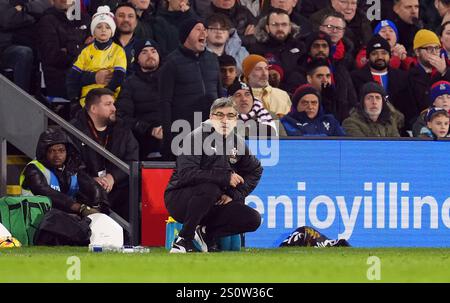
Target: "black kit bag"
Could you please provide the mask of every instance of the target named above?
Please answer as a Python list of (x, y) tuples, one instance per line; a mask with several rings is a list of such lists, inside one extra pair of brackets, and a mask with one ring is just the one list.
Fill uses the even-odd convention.
[(311, 227), (303, 226), (298, 228), (285, 239), (280, 245), (280, 247), (298, 246), (309, 247), (339, 247), (337, 246), (349, 247), (350, 245), (347, 240), (343, 239), (333, 240), (329, 239), (324, 235)]
[(34, 238), (35, 245), (45, 245), (52, 246), (57, 245), (80, 246), (87, 246), (90, 242), (91, 231), (89, 225), (91, 221), (88, 217), (81, 218), (77, 215), (67, 213), (54, 208), (45, 214), (45, 215), (35, 235), (35, 240)]

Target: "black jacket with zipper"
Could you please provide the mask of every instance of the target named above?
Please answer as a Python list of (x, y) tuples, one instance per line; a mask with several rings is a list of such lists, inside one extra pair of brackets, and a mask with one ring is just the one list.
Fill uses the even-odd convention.
[[(234, 133), (225, 138), (220, 134), (217, 133), (207, 120), (199, 127), (189, 134), (183, 142), (181, 149), (181, 154), (177, 156), (176, 168), (165, 191), (169, 191), (205, 183), (212, 183), (218, 186), (229, 196), (234, 200), (238, 200), (243, 201), (254, 189), (257, 185), (262, 175), (263, 169), (260, 162), (255, 156), (251, 154), (243, 138)], [(235, 188), (231, 187), (229, 184), (232, 171), (238, 174), (244, 179), (244, 183), (240, 184)]]
[[(205, 121), (209, 116), (210, 108), (214, 100), (221, 96), (222, 92), (221, 78), (218, 60), (216, 55), (206, 50), (197, 55), (193, 51), (181, 46), (168, 56), (165, 63), (161, 68), (159, 87), (162, 107), (162, 116), (164, 136), (164, 150), (163, 154), (170, 157), (170, 143), (177, 132), (171, 132), (171, 123), (177, 120), (183, 120), (188, 122), (191, 131), (200, 125), (201, 121)], [(194, 115), (195, 111), (201, 113), (201, 120), (194, 122)]]

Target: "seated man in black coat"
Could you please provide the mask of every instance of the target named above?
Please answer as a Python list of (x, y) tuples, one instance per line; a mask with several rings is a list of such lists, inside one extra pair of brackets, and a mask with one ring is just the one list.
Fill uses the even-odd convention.
[(263, 169), (259, 161), (255, 156), (251, 155), (243, 139), (233, 132), (238, 114), (231, 99), (227, 98), (220, 98), (215, 101), (211, 107), (209, 119), (183, 139), (183, 147), (177, 151), (178, 156), (175, 170), (165, 191), (165, 204), (171, 216), (183, 225), (178, 238), (173, 244), (170, 253), (183, 253), (195, 251), (193, 240), (197, 242), (202, 252), (215, 251), (215, 238), (254, 231), (258, 228), (261, 222), (261, 218), (259, 213), (245, 204), (245, 197), (249, 195), (257, 185), (261, 177)]
[(50, 127), (40, 136), (36, 150), (36, 159), (27, 164), (20, 177), (20, 184), (22, 188), (22, 195), (40, 195), (49, 197), (52, 202), (52, 207), (69, 213), (79, 214), (84, 217), (94, 213), (105, 212), (109, 210), (107, 197), (106, 193), (97, 182), (82, 169), (82, 164), (77, 150), (70, 139), (60, 127)]
[(161, 105), (160, 96), (158, 88), (159, 80), (160, 52), (159, 47), (155, 41), (149, 39), (147, 40), (140, 40), (135, 43), (135, 68), (136, 72), (126, 80), (122, 86), (121, 92), (115, 105), (117, 109), (118, 116), (123, 119), (127, 127), (131, 129), (139, 144), (139, 160), (145, 160), (160, 157), (159, 153), (162, 137)]
[[(114, 93), (108, 89), (104, 88), (91, 89), (86, 96), (85, 106), (83, 110), (79, 111), (77, 117), (72, 123), (73, 125), (117, 157), (123, 161), (128, 163), (138, 160), (138, 144), (130, 129), (126, 128), (120, 120), (116, 120), (116, 110), (114, 104)], [(128, 212), (129, 208), (128, 197), (128, 175), (102, 156), (78, 140), (74, 140), (81, 153), (81, 158), (86, 164), (88, 173), (108, 192), (108, 198), (111, 203), (111, 208), (125, 219), (128, 219)]]

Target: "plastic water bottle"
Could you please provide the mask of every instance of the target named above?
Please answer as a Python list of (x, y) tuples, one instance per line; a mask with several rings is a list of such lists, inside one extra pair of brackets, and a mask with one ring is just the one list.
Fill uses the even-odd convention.
[(150, 252), (150, 249), (146, 247), (140, 246), (123, 246), (121, 250), (122, 253), (146, 253)]

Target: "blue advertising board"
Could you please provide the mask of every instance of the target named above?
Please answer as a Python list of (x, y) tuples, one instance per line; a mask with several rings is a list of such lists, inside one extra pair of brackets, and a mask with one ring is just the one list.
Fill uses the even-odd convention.
[[(346, 238), (353, 247), (450, 247), (450, 141), (409, 141), (307, 140), (280, 140), (269, 156), (266, 149), (264, 156), (255, 140), (249, 142), (250, 149), (265, 163), (263, 175), (257, 187), (246, 200), (247, 204), (260, 212), (263, 220), (259, 229), (255, 232), (246, 234), (246, 247), (277, 247), (297, 227), (305, 225), (310, 226), (325, 234), (329, 239)], [(269, 162), (263, 160), (272, 157)]]

